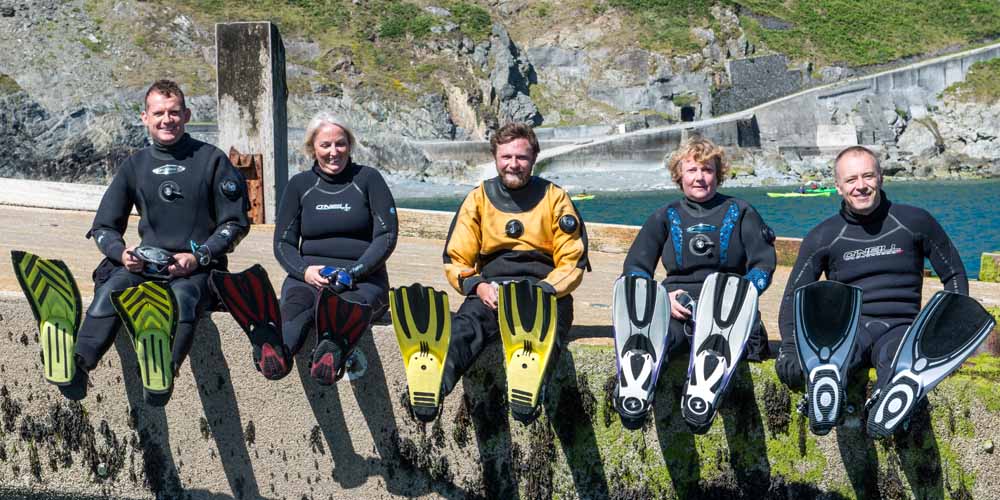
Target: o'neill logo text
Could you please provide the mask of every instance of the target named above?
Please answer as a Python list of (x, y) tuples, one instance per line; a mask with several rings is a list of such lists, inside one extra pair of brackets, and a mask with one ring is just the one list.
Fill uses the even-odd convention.
[(892, 244), (891, 246), (881, 245), (845, 252), (843, 256), (843, 260), (847, 261), (879, 256), (903, 254), (903, 250)]
[(351, 210), (350, 204), (344, 203), (338, 203), (336, 204), (318, 204), (316, 207), (316, 211), (336, 210), (347, 212)]
[(176, 173), (180, 173), (185, 171), (185, 167), (180, 165), (172, 164), (168, 164), (157, 168), (153, 170), (153, 173), (157, 175), (171, 175)]

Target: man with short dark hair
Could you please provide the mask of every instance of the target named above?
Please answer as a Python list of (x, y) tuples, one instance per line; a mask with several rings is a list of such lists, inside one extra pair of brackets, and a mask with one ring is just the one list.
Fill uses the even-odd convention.
[(796, 262), (790, 274), (781, 304), (779, 322), (782, 343), (776, 365), (777, 375), (787, 386), (802, 387), (804, 377), (796, 349), (793, 300), (796, 289), (818, 281), (824, 273), (827, 279), (860, 288), (863, 292), (859, 323), (852, 355), (846, 360), (848, 373), (867, 363), (876, 368), (879, 385), (884, 384), (893, 377), (893, 359), (902, 338), (920, 310), (924, 260), (928, 259), (947, 291), (968, 295), (968, 279), (958, 252), (938, 222), (926, 211), (918, 207), (892, 203), (882, 189), (883, 178), (878, 158), (870, 149), (854, 145), (842, 151), (835, 160), (834, 171), (836, 187), (843, 200), (840, 212), (822, 222), (803, 239)]
[[(147, 403), (165, 405), (171, 394), (173, 376), (191, 349), (197, 317), (211, 301), (212, 295), (207, 286), (210, 269), (225, 269), (227, 253), (231, 252), (249, 229), (245, 180), (218, 148), (194, 139), (185, 133), (185, 125), (192, 118), (182, 91), (174, 81), (158, 80), (148, 89), (141, 117), (153, 144), (135, 153), (122, 164), (103, 197), (88, 237), (93, 237), (104, 259), (95, 271), (95, 295), (79, 331), (75, 348), (78, 368), (72, 384), (62, 392), (73, 400), (86, 396), (87, 373), (97, 367), (99, 360), (111, 345), (121, 320), (115, 309), (122, 306), (114, 303), (121, 291), (151, 281), (166, 281), (174, 299), (161, 297), (173, 318), (171, 323), (172, 343), (168, 353), (137, 345), (143, 374), (150, 374), (144, 363), (170, 359), (158, 393), (145, 392)], [(139, 244), (126, 245), (124, 237), (133, 206), (139, 211)], [(162, 266), (154, 270), (149, 265), (149, 256), (164, 258)]]
[[(531, 126), (515, 123), (500, 128), (490, 141), (498, 175), (482, 183), (468, 195), (454, 217), (444, 250), (445, 273), (451, 285), (467, 298), (452, 320), (451, 342), (444, 370), (442, 395), (448, 394), (483, 349), (485, 344), (498, 336), (498, 294), (496, 284), (526, 279), (556, 297), (557, 320), (556, 337), (567, 334), (573, 321), (572, 292), (578, 287), (589, 264), (587, 254), (587, 238), (583, 223), (565, 190), (552, 183), (531, 174), (540, 149)], [(531, 408), (522, 413), (512, 406), (514, 417), (528, 422), (538, 415)]]

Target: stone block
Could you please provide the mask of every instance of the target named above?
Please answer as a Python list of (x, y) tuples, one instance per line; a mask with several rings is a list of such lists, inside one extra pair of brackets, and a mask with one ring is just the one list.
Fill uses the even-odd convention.
[(231, 146), (246, 154), (264, 154), (264, 196), (265, 220), (273, 224), (278, 204), (288, 178), (287, 141), (287, 91), (285, 83), (285, 58), (284, 47), (276, 26), (268, 22), (217, 23), (216, 29), (218, 89), (218, 146), (226, 152)]

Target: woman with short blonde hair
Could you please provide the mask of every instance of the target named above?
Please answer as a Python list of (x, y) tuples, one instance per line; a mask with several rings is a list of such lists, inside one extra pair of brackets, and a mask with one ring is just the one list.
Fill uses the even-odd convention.
[[(669, 300), (669, 323), (664, 345), (649, 346), (645, 357), (638, 357), (630, 350), (630, 360), (645, 359), (653, 366), (639, 368), (619, 360), (620, 370), (626, 370), (625, 380), (644, 376), (648, 378), (629, 383), (629, 387), (642, 386), (646, 399), (636, 396), (635, 391), (616, 387), (614, 405), (627, 425), (641, 425), (651, 407), (659, 369), (669, 353), (676, 352), (691, 342), (693, 311), (685, 307), (698, 297), (707, 277), (716, 272), (737, 274), (747, 279), (761, 293), (769, 286), (776, 264), (773, 234), (754, 208), (745, 201), (718, 193), (717, 189), (730, 169), (723, 149), (706, 138), (696, 137), (685, 142), (665, 160), (671, 178), (680, 188), (682, 197), (659, 208), (647, 220), (631, 245), (623, 266), (623, 275), (652, 281), (659, 260), (666, 271), (666, 279), (662, 282)], [(751, 334), (746, 349), (747, 359), (759, 361), (768, 354), (767, 335), (759, 323)], [(694, 432), (705, 432), (711, 423), (714, 411), (697, 414), (682, 408), (683, 416)], [(730, 353), (732, 363), (740, 358), (739, 353)], [(695, 353), (699, 346), (691, 346), (691, 351)]]
[(682, 175), (681, 166), (683, 160), (690, 158), (699, 163), (714, 166), (716, 173), (717, 186), (721, 186), (729, 173), (730, 166), (723, 149), (709, 140), (699, 136), (691, 139), (682, 145), (673, 153), (665, 157), (665, 162), (673, 180), (680, 188)]

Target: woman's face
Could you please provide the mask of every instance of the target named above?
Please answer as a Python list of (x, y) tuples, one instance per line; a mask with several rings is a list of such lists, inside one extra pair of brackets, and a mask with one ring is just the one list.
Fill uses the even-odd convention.
[(696, 202), (704, 202), (709, 200), (715, 195), (717, 186), (716, 167), (712, 164), (702, 164), (690, 157), (683, 160), (680, 165), (681, 177), (680, 181), (682, 189), (686, 197)]
[(350, 152), (350, 141), (344, 130), (336, 125), (328, 124), (322, 124), (313, 138), (313, 146), (315, 159), (321, 171), (329, 175), (334, 175), (342, 171), (349, 164)]

